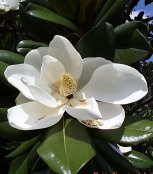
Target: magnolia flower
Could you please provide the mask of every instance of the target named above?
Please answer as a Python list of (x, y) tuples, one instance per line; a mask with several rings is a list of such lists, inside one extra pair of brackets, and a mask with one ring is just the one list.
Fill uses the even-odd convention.
[(17, 10), (19, 6), (19, 2), (25, 1), (23, 0), (0, 0), (0, 12), (4, 13), (10, 10)]
[(47, 47), (43, 47), (30, 51), (26, 56), (23, 64), (13, 65), (7, 67), (4, 74), (9, 83), (10, 83), (20, 91), (20, 94), (17, 100), (19, 105), (8, 109), (8, 120), (10, 125), (18, 129), (27, 130), (40, 129), (52, 126), (58, 122), (62, 117), (65, 111), (71, 116), (77, 119), (81, 123), (89, 127), (103, 129), (112, 129), (120, 127), (124, 121), (125, 113), (121, 104), (127, 104), (138, 100), (147, 94), (147, 84), (145, 79), (142, 74), (129, 66), (110, 62), (110, 61), (100, 57), (93, 57), (82, 59), (80, 55), (66, 38), (56, 35)]

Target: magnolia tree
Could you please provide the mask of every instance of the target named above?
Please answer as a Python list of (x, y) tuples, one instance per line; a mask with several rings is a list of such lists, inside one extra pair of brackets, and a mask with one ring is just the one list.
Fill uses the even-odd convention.
[[(140, 66), (144, 60), (151, 56), (153, 52), (149, 36), (149, 27), (140, 18), (134, 21), (129, 18), (129, 14), (136, 4), (136, 1), (119, 0), (114, 1), (110, 0), (105, 1), (101, 0), (69, 0), (65, 1), (55, 0), (37, 0), (13, 1), (5, 0), (1, 2), (1, 20), (3, 25), (1, 25), (0, 75), (0, 148), (2, 156), (0, 161), (6, 173), (13, 174), (57, 174), (112, 173), (116, 172), (121, 174), (126, 173), (135, 174), (141, 171), (151, 171), (153, 164), (153, 156), (147, 156), (146, 149), (139, 148), (147, 142), (150, 142), (153, 135), (153, 123), (150, 118), (138, 117), (134, 115), (138, 109), (142, 109), (148, 100), (148, 95), (150, 100), (150, 83), (146, 75)], [(146, 5), (153, 2), (145, 0)]]

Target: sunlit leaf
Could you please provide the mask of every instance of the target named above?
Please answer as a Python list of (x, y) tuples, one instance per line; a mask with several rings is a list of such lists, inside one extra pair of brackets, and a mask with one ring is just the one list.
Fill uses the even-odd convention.
[(47, 136), (43, 143), (42, 143), (38, 149), (38, 152), (40, 156), (50, 168), (54, 171), (59, 174), (76, 174), (91, 158), (95, 156), (95, 152), (91, 144), (91, 142), (88, 134), (86, 128), (77, 121), (73, 119), (67, 118), (66, 118), (62, 120), (57, 124), (49, 129)]
[(134, 166), (140, 169), (147, 169), (152, 167), (153, 166), (153, 162), (150, 158), (143, 154), (137, 151), (133, 150), (128, 154), (127, 158)]
[[(126, 119), (124, 122), (123, 126), (120, 128), (112, 130), (96, 130), (96, 129), (91, 131), (92, 136), (95, 137), (99, 138), (103, 138), (106, 140), (110, 142), (120, 143), (128, 145), (136, 145), (149, 139), (153, 137), (153, 122), (148, 120), (140, 120)], [(116, 136), (111, 136), (114, 135)]]
[(18, 53), (23, 54), (21, 55), (26, 55), (30, 50), (35, 49), (39, 47), (44, 47), (48, 45), (44, 43), (43, 43), (30, 40), (23, 40), (19, 42), (17, 46), (17, 49)]

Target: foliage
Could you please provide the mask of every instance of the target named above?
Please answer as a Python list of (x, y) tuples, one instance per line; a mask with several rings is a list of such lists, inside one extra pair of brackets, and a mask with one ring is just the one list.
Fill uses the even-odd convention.
[[(137, 169), (141, 171), (151, 169), (153, 165), (153, 111), (151, 102), (153, 98), (152, 87), (152, 77), (153, 64), (145, 62), (153, 53), (153, 24), (148, 23), (153, 18), (143, 19), (140, 13), (133, 22), (129, 15), (138, 1), (116, 0), (89, 0), (85, 1), (81, 0), (64, 0), (62, 3), (58, 0), (27, 0), (20, 3), (19, 11), (9, 11), (8, 13), (0, 15), (0, 19), (1, 23), (0, 28), (0, 84), (0, 150), (2, 155), (0, 158), (0, 165), (5, 166), (5, 172), (11, 174), (26, 174), (44, 171), (47, 173), (51, 172), (61, 174), (90, 173), (98, 171), (112, 173), (114, 170), (121, 174), (130, 172), (132, 174), (137, 173)], [(23, 131), (15, 129), (9, 126), (6, 115), (8, 108), (15, 105), (15, 99), (19, 92), (9, 85), (6, 81), (3, 74), (8, 65), (22, 63), (26, 54), (32, 49), (48, 45), (50, 40), (57, 34), (65, 36), (73, 43), (80, 54), (84, 57), (100, 56), (112, 61), (133, 66), (143, 73), (147, 79), (150, 91), (147, 97), (132, 105), (125, 106), (126, 112), (126, 118), (122, 127), (118, 129), (105, 131), (89, 129), (81, 125), (66, 114), (62, 120), (54, 126), (43, 130), (33, 131)], [(131, 145), (134, 149), (130, 153), (123, 155), (117, 152), (116, 144), (127, 146)], [(152, 3), (153, 1), (145, 0), (146, 5)], [(111, 143), (115, 146), (113, 148), (107, 143)]]

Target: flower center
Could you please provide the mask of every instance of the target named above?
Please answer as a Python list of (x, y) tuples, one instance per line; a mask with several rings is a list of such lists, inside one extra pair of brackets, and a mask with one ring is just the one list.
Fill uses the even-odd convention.
[(61, 74), (60, 79), (60, 85), (59, 90), (60, 94), (66, 97), (72, 96), (71, 99), (73, 96), (74, 93), (75, 95), (77, 88), (77, 82), (74, 78), (70, 73), (65, 72)]

